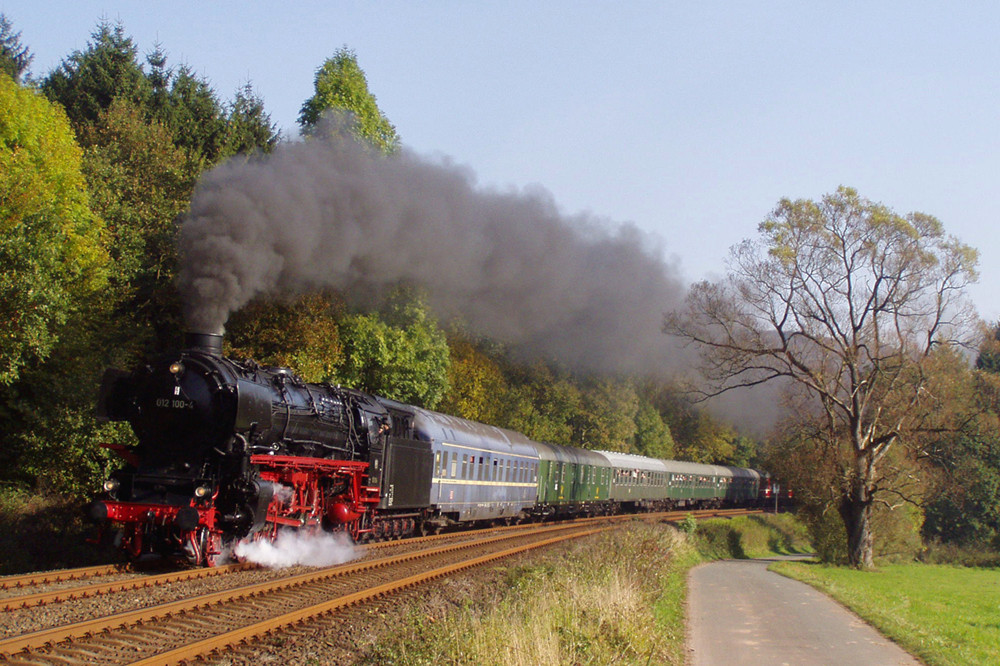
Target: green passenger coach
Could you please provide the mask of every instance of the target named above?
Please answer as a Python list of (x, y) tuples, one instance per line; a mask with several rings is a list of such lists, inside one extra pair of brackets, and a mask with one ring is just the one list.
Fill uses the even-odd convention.
[(606, 505), (609, 499), (610, 466), (606, 458), (597, 452), (545, 443), (535, 443), (539, 458), (538, 493), (538, 510), (546, 516), (606, 513)]

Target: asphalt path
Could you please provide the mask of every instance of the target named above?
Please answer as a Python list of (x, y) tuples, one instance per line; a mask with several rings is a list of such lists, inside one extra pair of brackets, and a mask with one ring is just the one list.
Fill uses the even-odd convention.
[(719, 666), (740, 664), (860, 666), (919, 665), (918, 661), (842, 606), (810, 586), (766, 570), (772, 560), (727, 560), (697, 566), (689, 573), (688, 618), (688, 663), (694, 666)]

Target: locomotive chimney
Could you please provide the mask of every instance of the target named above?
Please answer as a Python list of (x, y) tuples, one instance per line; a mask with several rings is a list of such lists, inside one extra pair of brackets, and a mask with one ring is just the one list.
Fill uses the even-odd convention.
[(214, 356), (222, 356), (222, 343), (223, 337), (222, 333), (187, 332), (185, 335), (185, 344), (186, 348), (193, 349)]

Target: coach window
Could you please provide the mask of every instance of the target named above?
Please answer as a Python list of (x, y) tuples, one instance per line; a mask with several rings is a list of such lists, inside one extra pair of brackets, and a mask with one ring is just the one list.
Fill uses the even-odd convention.
[(467, 460), (467, 454), (462, 454), (462, 460), (461, 477), (464, 479), (468, 479)]
[(458, 456), (457, 452), (452, 452), (451, 467), (451, 477), (456, 479), (457, 474), (457, 470)]

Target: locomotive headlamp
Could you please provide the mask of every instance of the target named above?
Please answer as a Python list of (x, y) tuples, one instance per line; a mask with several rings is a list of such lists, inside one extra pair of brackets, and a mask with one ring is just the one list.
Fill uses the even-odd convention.
[(173, 362), (169, 367), (169, 372), (175, 375), (180, 375), (184, 370), (184, 365), (180, 362)]
[(120, 485), (119, 480), (111, 478), (105, 481), (103, 485), (104, 490), (108, 492), (112, 492), (118, 489)]
[(212, 491), (210, 487), (204, 486), (200, 486), (195, 489), (194, 493), (197, 498), (204, 498), (210, 495)]

